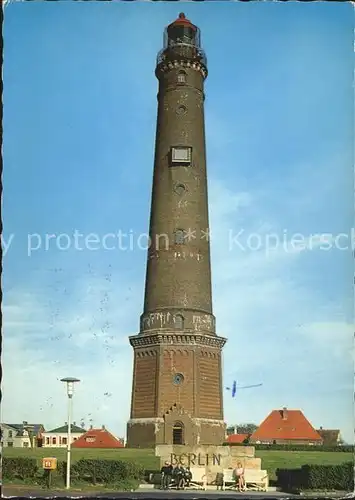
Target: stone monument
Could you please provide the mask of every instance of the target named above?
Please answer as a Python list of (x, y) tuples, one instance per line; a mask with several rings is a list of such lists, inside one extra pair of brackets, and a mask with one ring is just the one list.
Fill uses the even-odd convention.
[(160, 467), (167, 461), (171, 462), (174, 465), (180, 464), (192, 468), (202, 468), (206, 476), (207, 483), (211, 484), (215, 481), (217, 473), (222, 473), (224, 469), (235, 469), (239, 461), (245, 469), (254, 469), (261, 470), (261, 459), (255, 456), (255, 448), (252, 446), (186, 446), (161, 445), (156, 447), (155, 451), (156, 455), (160, 457)]

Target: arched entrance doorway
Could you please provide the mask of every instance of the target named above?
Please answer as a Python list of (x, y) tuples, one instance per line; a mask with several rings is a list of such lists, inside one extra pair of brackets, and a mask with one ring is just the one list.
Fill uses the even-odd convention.
[(182, 423), (180, 422), (175, 422), (173, 426), (173, 444), (178, 445), (183, 445), (184, 443), (184, 427)]

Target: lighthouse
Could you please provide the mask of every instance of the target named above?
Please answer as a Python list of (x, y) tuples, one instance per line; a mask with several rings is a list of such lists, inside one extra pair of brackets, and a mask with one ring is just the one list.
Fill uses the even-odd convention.
[(209, 215), (208, 206), (204, 106), (204, 83), (208, 73), (206, 56), (201, 46), (200, 30), (182, 14), (164, 30), (163, 49), (158, 53), (155, 71), (159, 84), (154, 166), (149, 233), (150, 243), (147, 256), (144, 307), (140, 320), (139, 333), (129, 338), (134, 354), (130, 421), (127, 425), (127, 446), (145, 448), (162, 444), (181, 445), (221, 445), (225, 439), (222, 390), (222, 350), (227, 339), (216, 335), (216, 322), (212, 308)]

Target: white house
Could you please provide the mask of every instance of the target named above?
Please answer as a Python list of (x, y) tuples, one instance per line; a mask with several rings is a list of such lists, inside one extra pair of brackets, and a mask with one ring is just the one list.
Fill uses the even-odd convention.
[[(63, 426), (43, 433), (43, 447), (50, 448), (63, 448), (67, 447), (68, 429), (67, 423)], [(74, 422), (71, 426), (71, 444), (75, 441), (82, 435), (87, 431), (82, 428), (77, 426)]]
[(20, 448), (18, 447), (30, 448), (35, 446), (35, 441), (32, 430), (27, 428), (26, 427), (27, 421), (23, 424), (9, 424), (1, 423), (1, 439), (3, 447), (13, 447)]

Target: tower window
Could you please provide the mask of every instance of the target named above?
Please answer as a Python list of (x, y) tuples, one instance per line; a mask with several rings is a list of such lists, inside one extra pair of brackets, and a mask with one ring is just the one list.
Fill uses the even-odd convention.
[(180, 373), (178, 373), (174, 375), (173, 381), (174, 385), (180, 385), (182, 384), (184, 380), (184, 376)]
[(179, 245), (184, 244), (186, 235), (185, 236), (185, 231), (181, 229), (177, 229), (174, 234), (174, 240), (175, 244)]
[(178, 83), (186, 83), (186, 73), (183, 71), (179, 71), (178, 76)]
[(185, 184), (181, 183), (177, 183), (174, 188), (175, 193), (181, 196), (186, 192), (186, 188)]
[(186, 113), (187, 111), (187, 110), (186, 106), (182, 105), (180, 105), (177, 109), (176, 111), (178, 115), (182, 115)]
[(184, 319), (182, 315), (178, 314), (174, 316), (174, 328), (177, 329), (182, 330), (184, 327)]
[(187, 166), (191, 164), (191, 147), (183, 146), (175, 146), (177, 147), (172, 147), (171, 152), (171, 160), (172, 166)]
[(180, 422), (176, 422), (173, 426), (173, 434), (172, 438), (173, 444), (177, 445), (181, 445), (184, 444), (184, 436), (183, 438), (184, 431), (183, 433), (184, 429), (183, 424)]

